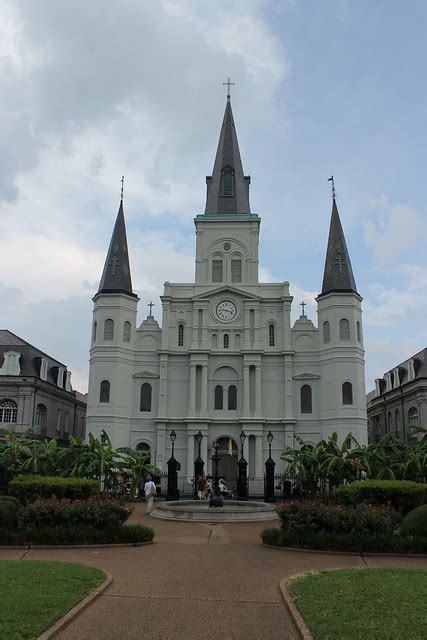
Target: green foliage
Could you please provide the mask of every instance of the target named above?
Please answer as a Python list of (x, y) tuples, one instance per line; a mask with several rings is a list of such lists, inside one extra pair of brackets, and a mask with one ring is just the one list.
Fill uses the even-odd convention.
[(340, 505), (325, 504), (318, 502), (299, 502), (293, 501), (284, 503), (276, 509), (281, 520), (282, 529), (288, 532), (298, 531), (302, 532), (374, 535), (381, 534), (392, 535), (397, 523), (397, 515), (395, 511), (386, 507), (373, 507), (365, 505), (357, 505), (353, 507), (344, 507)]
[(27, 505), (20, 510), (18, 516), (18, 524), (20, 528), (47, 527), (60, 527), (64, 526), (71, 527), (90, 526), (99, 529), (121, 526), (130, 517), (131, 509), (126, 508), (116, 501), (92, 499), (80, 501), (60, 500), (55, 498), (44, 500), (38, 500)]
[(261, 538), (263, 543), (268, 545), (277, 546), (283, 546), (283, 531), (278, 528), (270, 528), (264, 529), (261, 533)]
[(42, 527), (20, 530), (0, 530), (0, 545), (71, 545), (94, 544), (113, 544), (149, 542), (153, 540), (154, 535), (154, 531), (150, 528), (139, 525), (125, 525), (123, 526), (100, 529), (91, 526), (69, 527)]
[(18, 476), (9, 482), (8, 489), (9, 493), (17, 498), (23, 503), (30, 502), (40, 497), (49, 498), (54, 495), (59, 498), (78, 499), (85, 499), (96, 493), (98, 488), (98, 482), (84, 478), (69, 478), (42, 476)]
[(407, 514), (404, 519), (401, 526), (401, 535), (407, 536), (427, 537), (427, 503), (414, 509)]
[(16, 497), (7, 495), (2, 495), (4, 496), (0, 496), (0, 503), (5, 502), (13, 504), (18, 508), (20, 506), (20, 502), (19, 501)]
[(427, 485), (410, 481), (382, 480), (366, 480), (339, 487), (336, 491), (335, 495), (338, 502), (349, 505), (353, 504), (365, 503), (379, 505), (384, 505), (388, 504), (404, 513), (406, 513), (415, 507), (421, 505), (427, 498)]
[(17, 509), (15, 504), (3, 500), (0, 504), (0, 530), (4, 528), (7, 530), (15, 528), (17, 525)]

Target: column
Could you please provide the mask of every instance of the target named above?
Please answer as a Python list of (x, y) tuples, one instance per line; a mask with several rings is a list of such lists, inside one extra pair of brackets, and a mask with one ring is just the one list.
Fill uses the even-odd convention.
[(255, 464), (255, 472), (256, 478), (263, 478), (264, 473), (263, 458), (262, 433), (255, 436), (256, 441)]
[(158, 423), (157, 426), (156, 456), (156, 461), (155, 465), (162, 471), (166, 470), (165, 451), (165, 433), (166, 431), (164, 423)]
[(159, 416), (163, 417), (167, 415), (166, 401), (167, 395), (167, 373), (168, 355), (163, 353), (160, 357), (160, 368), (159, 391)]
[(186, 474), (188, 478), (192, 478), (194, 473), (194, 458), (195, 460), (194, 451), (194, 435), (192, 431), (187, 433), (187, 470)]
[(207, 405), (208, 387), (208, 367), (205, 363), (202, 367), (201, 395), (201, 415), (207, 416), (208, 411)]
[(261, 364), (257, 364), (255, 370), (255, 416), (262, 416), (262, 393), (261, 370)]
[(189, 415), (191, 416), (195, 415), (196, 390), (196, 365), (191, 363), (190, 368), (190, 379), (189, 402)]
[(163, 307), (162, 330), (162, 349), (168, 348), (169, 320), (169, 301), (163, 301)]
[(285, 391), (285, 419), (293, 419), (293, 390), (292, 367), (292, 355), (284, 355)]
[(249, 365), (244, 365), (243, 370), (243, 415), (249, 416), (250, 410), (250, 404), (249, 399), (250, 395), (249, 374)]

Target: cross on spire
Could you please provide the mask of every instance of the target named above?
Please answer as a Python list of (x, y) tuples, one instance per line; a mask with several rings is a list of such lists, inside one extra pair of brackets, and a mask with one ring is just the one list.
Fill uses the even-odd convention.
[(150, 302), (147, 306), (151, 309), (150, 310), (149, 316), (152, 317), (152, 307), (155, 306), (154, 303)]
[(305, 308), (306, 304), (303, 300), (300, 304), (300, 305), (302, 308), (302, 317), (305, 317)]
[(231, 86), (235, 85), (235, 83), (230, 81), (230, 78), (228, 78), (226, 83), (225, 81), (223, 84), (225, 86), (227, 86), (227, 98), (228, 100), (231, 98), (230, 89)]
[(341, 252), (338, 252), (337, 255), (336, 260), (335, 258), (334, 264), (338, 266), (340, 275), (343, 273), (342, 268), (346, 265), (346, 261)]
[(331, 181), (332, 196), (333, 200), (335, 200), (336, 192), (335, 193), (334, 177), (332, 174), (328, 181)]
[(115, 275), (116, 273), (116, 267), (120, 266), (119, 259), (118, 261), (117, 253), (115, 253), (110, 260), (109, 259), (108, 265), (112, 267), (112, 275)]
[(121, 181), (121, 202), (123, 202), (124, 192), (124, 176), (122, 176)]

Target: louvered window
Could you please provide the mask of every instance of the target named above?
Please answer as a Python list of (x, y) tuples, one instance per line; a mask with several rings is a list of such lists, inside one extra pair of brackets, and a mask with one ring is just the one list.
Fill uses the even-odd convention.
[(104, 325), (104, 340), (107, 341), (113, 340), (114, 336), (114, 321), (111, 319), (106, 319)]
[(231, 262), (231, 281), (234, 282), (241, 282), (242, 276), (242, 264), (240, 259), (232, 259)]
[(214, 259), (212, 262), (212, 282), (222, 282), (223, 280), (223, 263), (222, 259)]
[(217, 410), (222, 410), (223, 408), (223, 387), (220, 385), (216, 385), (218, 386), (215, 386), (214, 409)]
[(123, 341), (129, 343), (130, 343), (131, 337), (131, 324), (129, 321), (125, 321), (123, 331)]
[(224, 169), (222, 176), (222, 196), (233, 196), (234, 191), (233, 186), (233, 171), (230, 169)]
[(274, 324), (270, 324), (269, 327), (269, 346), (275, 346), (275, 329)]

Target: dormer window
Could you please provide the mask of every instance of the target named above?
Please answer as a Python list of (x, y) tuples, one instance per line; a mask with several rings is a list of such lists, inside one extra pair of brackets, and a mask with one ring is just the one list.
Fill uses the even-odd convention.
[(61, 388), (63, 388), (64, 384), (64, 369), (61, 367), (58, 368), (57, 381), (57, 386)]
[(395, 388), (399, 387), (400, 383), (399, 369), (397, 368), (396, 367), (393, 371), (393, 388)]
[(416, 375), (415, 370), (415, 366), (414, 359), (411, 359), (408, 364), (408, 381), (412, 381), (415, 379)]
[(386, 388), (386, 392), (387, 392), (391, 391), (393, 387), (392, 382), (392, 376), (391, 372), (389, 372), (385, 374)]
[(226, 197), (230, 197), (234, 195), (234, 172), (229, 166), (222, 171), (222, 196)]
[(0, 373), (4, 375), (20, 375), (20, 366), (19, 361), (20, 357), (20, 353), (16, 352), (6, 352), (4, 356), (4, 362), (3, 366), (0, 370)]
[(43, 357), (42, 357), (41, 361), (40, 370), (40, 377), (42, 380), (46, 380), (47, 378), (47, 359)]

